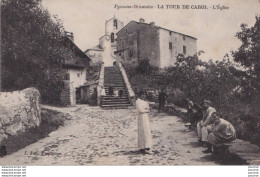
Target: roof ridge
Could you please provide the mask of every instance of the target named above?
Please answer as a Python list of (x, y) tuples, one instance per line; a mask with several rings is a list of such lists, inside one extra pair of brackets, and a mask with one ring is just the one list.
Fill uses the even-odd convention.
[[(183, 35), (189, 37), (193, 38), (197, 40), (197, 38), (186, 34), (171, 30), (170, 30), (166, 28), (164, 28), (160, 26), (155, 25), (153, 26), (157, 27), (161, 29), (168, 30), (168, 31)], [(144, 22), (143, 24), (143, 22), (139, 22), (134, 20), (132, 20), (128, 23), (127, 24), (127, 25), (126, 25), (117, 32), (118, 33), (126, 26), (130, 23), (130, 22), (134, 22), (138, 24), (140, 24), (151, 25), (149, 24)]]

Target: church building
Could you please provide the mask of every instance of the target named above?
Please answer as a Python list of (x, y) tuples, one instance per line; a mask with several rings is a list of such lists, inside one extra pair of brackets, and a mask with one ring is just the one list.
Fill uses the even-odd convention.
[(141, 18), (139, 22), (135, 21), (131, 21), (125, 26), (117, 32), (117, 50), (116, 52), (119, 58), (120, 57), (122, 62), (130, 63), (134, 62), (136, 63), (140, 60), (144, 59), (148, 59), (151, 65), (161, 68), (169, 66), (175, 64), (177, 56), (182, 53), (185, 57), (189, 56), (193, 56), (197, 51), (197, 38), (184, 34), (167, 29), (157, 26), (156, 26), (154, 22), (149, 23), (145, 23), (145, 20)]
[(122, 22), (117, 18), (114, 15), (114, 17), (106, 21), (105, 26), (105, 34), (99, 38), (99, 44), (95, 46), (92, 48), (86, 50), (85, 53), (85, 54), (91, 58), (93, 63), (102, 62), (104, 62), (104, 65), (107, 66), (113, 66), (113, 64), (116, 60), (116, 55), (115, 57), (114, 53), (117, 49), (117, 35), (116, 35), (118, 31), (120, 31), (123, 27), (123, 22)]

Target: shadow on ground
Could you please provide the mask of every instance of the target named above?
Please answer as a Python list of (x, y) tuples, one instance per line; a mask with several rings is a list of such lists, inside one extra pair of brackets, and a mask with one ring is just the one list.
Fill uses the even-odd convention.
[[(116, 155), (142, 155), (143, 153), (139, 150), (137, 151), (117, 151), (112, 154)], [(151, 152), (153, 153), (152, 154), (154, 155), (159, 153), (159, 151), (155, 150)]]
[(239, 155), (233, 154), (220, 154), (213, 153), (206, 155), (200, 159), (196, 159), (202, 161), (213, 161), (218, 164), (223, 165), (248, 165), (248, 163), (243, 159), (238, 156)]

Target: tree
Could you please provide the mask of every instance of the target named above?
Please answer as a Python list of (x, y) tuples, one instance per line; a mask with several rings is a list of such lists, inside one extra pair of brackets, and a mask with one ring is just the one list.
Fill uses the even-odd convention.
[(254, 96), (259, 94), (260, 82), (260, 16), (256, 16), (256, 21), (254, 25), (255, 26), (249, 27), (245, 24), (241, 24), (241, 31), (236, 34), (236, 36), (242, 43), (238, 50), (232, 53), (235, 61), (240, 63), (241, 65), (245, 67), (245, 73), (243, 78), (242, 79), (242, 85), (245, 91), (250, 98), (253, 98)]
[(41, 0), (2, 0), (1, 7), (1, 23), (2, 31), (1, 36), (2, 40), (1, 45), (2, 71), (2, 88), (6, 91), (18, 90), (30, 87), (35, 87), (39, 89), (43, 99), (51, 103), (59, 102), (59, 95), (61, 91), (62, 85), (61, 81), (63, 80), (66, 74), (61, 68), (62, 64), (62, 61), (72, 55), (63, 45), (63, 40), (62, 25), (56, 17), (52, 17), (47, 10), (42, 7)]

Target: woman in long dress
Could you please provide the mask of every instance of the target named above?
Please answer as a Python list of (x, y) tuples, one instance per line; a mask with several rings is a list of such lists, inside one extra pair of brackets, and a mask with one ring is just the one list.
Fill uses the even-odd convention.
[(148, 114), (149, 112), (149, 106), (148, 102), (145, 101), (146, 97), (145, 93), (144, 92), (140, 92), (139, 97), (136, 102), (136, 106), (138, 113), (138, 150), (139, 148), (140, 152), (150, 154), (150, 152), (152, 145), (152, 141), (150, 125)]

